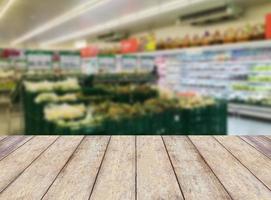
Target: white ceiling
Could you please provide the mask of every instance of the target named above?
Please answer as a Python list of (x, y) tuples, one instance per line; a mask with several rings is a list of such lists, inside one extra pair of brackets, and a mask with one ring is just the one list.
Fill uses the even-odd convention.
[[(10, 46), (11, 42), (30, 32), (64, 13), (81, 4), (93, 0), (15, 0), (2, 18), (0, 18), (0, 46)], [(160, 4), (167, 3), (174, 0), (109, 0), (107, 2), (94, 9), (49, 30), (36, 36), (32, 37), (20, 44), (20, 47), (35, 47), (44, 42), (54, 40), (57, 38), (82, 30), (88, 29), (107, 22), (113, 19), (117, 19), (140, 11), (155, 7)], [(175, 12), (169, 13), (163, 16), (148, 19), (129, 26), (119, 27), (119, 29), (128, 30), (133, 32), (151, 27), (165, 24), (175, 19), (181, 11), (177, 10)], [(241, 2), (247, 6), (252, 4), (258, 4), (261, 2), (267, 2), (270, 0), (231, 0)], [(1, 8), (1, 3), (8, 0), (0, 0), (0, 10)], [(89, 36), (84, 36), (90, 39), (94, 36), (93, 35)], [(217, 2), (227, 0), (212, 0)], [(193, 0), (178, 0), (181, 1), (195, 1)], [(70, 41), (66, 41), (66, 44), (70, 44)], [(65, 46), (63, 42), (62, 46)]]

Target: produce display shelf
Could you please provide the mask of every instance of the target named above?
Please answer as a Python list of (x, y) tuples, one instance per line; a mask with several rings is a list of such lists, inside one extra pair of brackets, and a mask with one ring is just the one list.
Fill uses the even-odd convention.
[(247, 105), (234, 103), (230, 103), (228, 106), (228, 112), (231, 114), (238, 114), (242, 116), (245, 116), (260, 119), (267, 120), (271, 120), (271, 107), (257, 106), (251, 105)]

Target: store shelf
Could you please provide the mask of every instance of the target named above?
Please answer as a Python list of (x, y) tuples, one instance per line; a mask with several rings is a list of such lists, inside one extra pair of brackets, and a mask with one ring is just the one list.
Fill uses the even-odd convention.
[(240, 115), (254, 118), (267, 120), (271, 120), (271, 107), (267, 107), (257, 106), (250, 105), (238, 104), (232, 103), (228, 105), (228, 110), (230, 114), (236, 114)]
[(129, 55), (142, 56), (167, 55), (171, 55), (188, 52), (195, 52), (206, 51), (210, 51), (227, 50), (240, 49), (247, 48), (245, 49), (254, 48), (259, 48), (270, 47), (271, 45), (271, 40), (264, 40), (262, 41), (256, 41), (242, 42), (229, 44), (215, 45), (206, 46), (194, 47), (177, 49), (169, 50), (163, 50), (151, 52), (145, 52), (133, 54), (131, 54)]

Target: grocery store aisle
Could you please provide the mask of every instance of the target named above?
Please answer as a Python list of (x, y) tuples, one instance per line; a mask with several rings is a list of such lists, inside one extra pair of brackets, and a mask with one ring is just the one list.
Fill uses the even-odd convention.
[(271, 124), (270, 122), (266, 122), (253, 119), (243, 118), (234, 116), (230, 116), (228, 119), (228, 134), (231, 135), (271, 135)]
[[(257, 120), (244, 118), (233, 116), (229, 116), (228, 121), (228, 135), (271, 135), (271, 123)], [(22, 124), (21, 113), (17, 112), (12, 113), (11, 122), (11, 133), (9, 134), (21, 134), (23, 129)], [(8, 132), (8, 119), (6, 115), (6, 113), (1, 107), (0, 109), (0, 135), (6, 135)]]
[[(4, 135), (9, 134), (9, 135), (20, 134), (22, 133), (23, 129), (21, 112), (14, 110), (11, 115), (11, 121), (9, 122), (9, 119), (7, 115), (7, 111), (2, 107), (0, 107), (0, 135)], [(9, 127), (9, 123), (10, 123), (10, 129)]]

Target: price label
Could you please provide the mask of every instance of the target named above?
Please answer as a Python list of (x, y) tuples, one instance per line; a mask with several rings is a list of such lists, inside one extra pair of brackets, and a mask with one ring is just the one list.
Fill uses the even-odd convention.
[(105, 73), (112, 73), (116, 72), (116, 57), (114, 56), (101, 56), (103, 57), (99, 57), (98, 60), (99, 71), (101, 71)]
[(155, 63), (155, 58), (153, 57), (142, 57), (140, 61), (141, 61), (140, 65), (140, 69), (143, 71), (152, 71), (154, 67)]
[(126, 71), (131, 72), (138, 70), (137, 69), (137, 57), (133, 56), (128, 56), (130, 57), (123, 57), (122, 60), (122, 70), (128, 72)]

